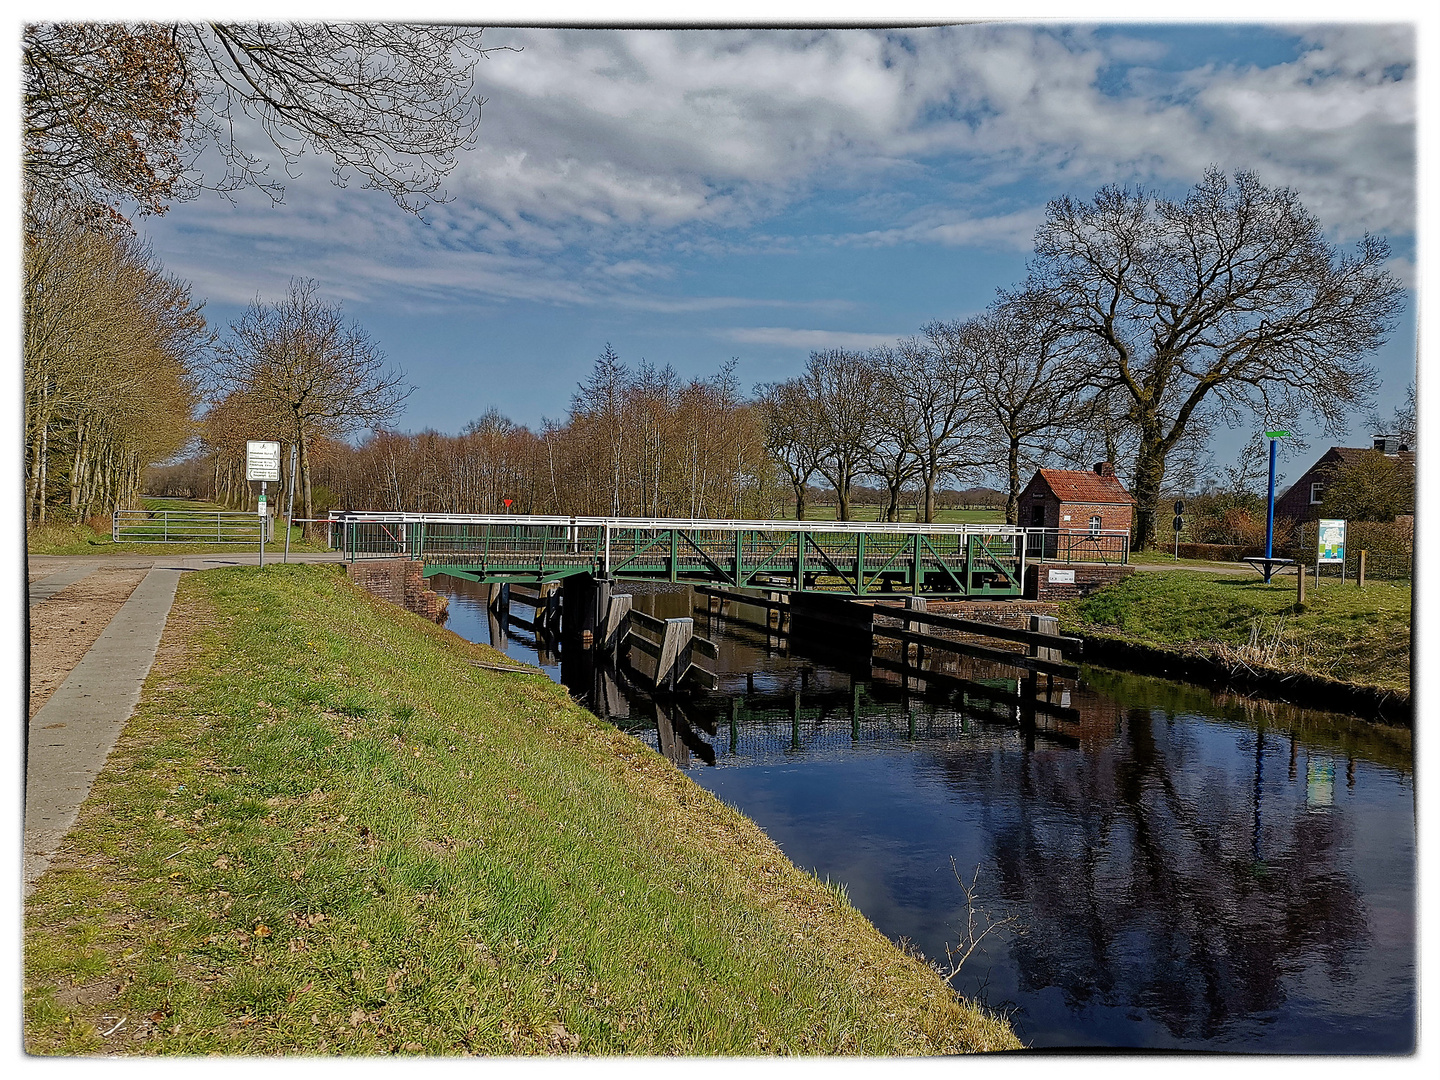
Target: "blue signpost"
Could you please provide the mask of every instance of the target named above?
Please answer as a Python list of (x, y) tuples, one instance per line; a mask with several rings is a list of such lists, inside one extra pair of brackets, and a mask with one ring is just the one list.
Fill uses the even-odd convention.
[(1278, 439), (1290, 436), (1287, 431), (1268, 431), (1264, 433), (1269, 440), (1269, 475), (1267, 501), (1267, 521), (1265, 554), (1264, 558), (1248, 557), (1244, 560), (1256, 564), (1261, 570), (1266, 583), (1270, 582), (1276, 567), (1293, 564), (1293, 560), (1286, 558), (1275, 558), (1273, 551), (1276, 464)]

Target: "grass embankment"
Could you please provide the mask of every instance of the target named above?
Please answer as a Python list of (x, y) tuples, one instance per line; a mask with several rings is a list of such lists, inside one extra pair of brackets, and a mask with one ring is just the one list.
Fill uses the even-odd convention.
[(834, 889), (797, 870), (751, 821), (725, 806), (640, 742), (593, 718), (541, 675), (494, 673), (465, 663), (499, 655), (363, 594), (331, 569), (297, 566), (187, 574), (144, 698), (63, 849), (27, 904), (26, 1046), (33, 1053), (273, 1054), (278, 1053), (938, 1053), (1017, 1046), (1008, 1025), (958, 1001), (934, 972), (891, 945)]
[(1410, 693), (1412, 588), (1408, 583), (1371, 582), (1362, 591), (1352, 583), (1327, 582), (1307, 589), (1305, 611), (1295, 612), (1296, 588), (1293, 576), (1266, 585), (1259, 577), (1229, 576), (1179, 570), (1171, 573), (1143, 572), (1085, 599), (1061, 604), (1061, 627), (1067, 631), (1140, 643), (1217, 661), (1223, 665), (1324, 677), (1359, 686)]
[[(258, 544), (144, 543), (114, 541), (107, 517), (103, 531), (83, 522), (65, 523), (48, 522), (42, 525), (28, 524), (26, 532), (27, 554), (56, 556), (109, 554), (134, 555), (209, 553), (243, 550), (258, 550)], [(209, 512), (226, 511), (225, 507), (215, 503), (180, 499), (144, 498), (142, 504), (144, 509), (152, 511), (168, 510)], [(292, 527), (290, 550), (294, 552), (319, 552), (327, 550), (321, 542), (303, 540), (301, 527)], [(267, 550), (284, 550), (285, 534), (283, 525), (277, 522), (275, 539), (266, 543)]]

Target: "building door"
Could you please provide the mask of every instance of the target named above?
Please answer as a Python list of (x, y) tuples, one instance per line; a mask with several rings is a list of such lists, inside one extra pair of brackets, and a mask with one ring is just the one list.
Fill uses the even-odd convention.
[(1032, 505), (1031, 512), (1031, 521), (1030, 526), (1034, 528), (1041, 528), (1045, 527), (1045, 505), (1037, 503)]

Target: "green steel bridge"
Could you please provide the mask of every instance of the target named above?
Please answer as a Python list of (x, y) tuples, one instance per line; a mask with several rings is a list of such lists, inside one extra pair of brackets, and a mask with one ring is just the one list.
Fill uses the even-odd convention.
[(652, 519), (503, 515), (346, 513), (331, 520), (331, 545), (352, 560), (380, 557), (403, 557), (423, 562), (425, 577), (443, 574), (475, 582), (544, 584), (584, 573), (605, 580), (644, 580), (806, 593), (818, 592), (853, 596), (1014, 597), (1022, 594), (1027, 544), (1026, 529), (1003, 525), (909, 525), (878, 523)]

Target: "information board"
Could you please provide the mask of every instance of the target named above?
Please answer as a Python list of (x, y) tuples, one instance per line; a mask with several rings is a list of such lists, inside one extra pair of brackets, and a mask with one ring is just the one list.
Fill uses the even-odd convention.
[(278, 482), (280, 478), (280, 442), (274, 441), (248, 440), (246, 446), (246, 481)]
[(1317, 531), (1317, 563), (1345, 563), (1346, 521), (1341, 519), (1319, 519)]

